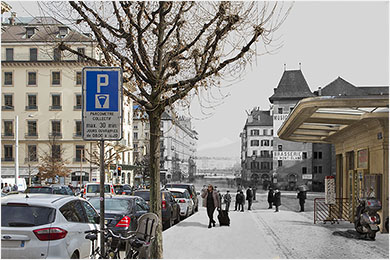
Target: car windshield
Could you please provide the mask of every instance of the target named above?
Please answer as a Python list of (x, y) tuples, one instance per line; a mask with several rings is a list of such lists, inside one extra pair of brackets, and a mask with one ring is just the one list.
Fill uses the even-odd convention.
[[(105, 198), (104, 202), (105, 208), (105, 210), (112, 211), (124, 211), (127, 209), (131, 209), (132, 207), (132, 200), (125, 199), (109, 198)], [(93, 205), (93, 206), (95, 209), (99, 211), (100, 209), (100, 199), (98, 198), (93, 198), (88, 201)]]
[(169, 188), (177, 188), (188, 189), (188, 185), (178, 184), (168, 184), (164, 187)]
[(146, 201), (150, 201), (150, 192), (148, 191), (135, 191), (134, 194), (134, 196), (138, 196), (143, 198)]
[(33, 206), (23, 205), (18, 204), (12, 205), (9, 204), (1, 206), (1, 227), (21, 227), (38, 226), (48, 224), (54, 222), (55, 216), (55, 209), (53, 208)]
[(53, 192), (53, 188), (49, 187), (28, 187), (25, 192), (26, 193), (43, 193), (52, 194)]
[(123, 191), (124, 187), (122, 186), (114, 186), (115, 193), (116, 192), (118, 192)]
[[(100, 191), (100, 184), (91, 184), (87, 185), (87, 193), (99, 193)], [(110, 193), (110, 185), (105, 185), (104, 188), (104, 192), (106, 193)]]

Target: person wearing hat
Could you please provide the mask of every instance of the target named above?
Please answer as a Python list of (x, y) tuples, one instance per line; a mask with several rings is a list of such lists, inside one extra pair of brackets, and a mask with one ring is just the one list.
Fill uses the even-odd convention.
[(269, 209), (272, 209), (273, 206), (272, 206), (274, 198), (274, 192), (272, 187), (270, 185), (267, 199), (269, 206), (268, 210)]

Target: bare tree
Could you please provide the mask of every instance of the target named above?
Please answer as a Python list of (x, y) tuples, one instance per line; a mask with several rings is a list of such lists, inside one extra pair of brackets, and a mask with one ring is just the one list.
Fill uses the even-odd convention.
[(54, 136), (49, 140), (48, 149), (43, 151), (39, 157), (40, 161), (38, 168), (38, 176), (40, 181), (45, 180), (52, 180), (51, 183), (55, 183), (56, 177), (64, 177), (68, 176), (71, 171), (66, 165), (70, 163), (67, 160), (63, 158), (64, 154), (64, 150)]
[[(119, 66), (123, 69), (125, 82), (124, 93), (142, 106), (149, 118), (150, 126), (150, 150), (151, 210), (161, 218), (160, 175), (160, 128), (161, 116), (166, 108), (184, 104), (183, 100), (190, 96), (194, 96), (214, 86), (220, 86), (220, 79), (239, 77), (244, 71), (246, 65), (251, 63), (261, 47), (267, 52), (266, 46), (271, 44), (273, 32), (278, 29), (286, 17), (291, 7), (284, 8), (282, 2), (189, 2), (185, 1), (169, 2), (114, 2), (94, 2), (69, 2), (72, 12), (67, 16), (77, 20), (76, 24), (90, 30), (96, 39), (103, 58), (97, 59), (78, 52), (65, 43), (60, 44), (61, 50), (76, 54), (100, 66)], [(161, 225), (157, 229), (156, 246), (152, 258), (163, 258)], [(129, 87), (137, 90), (129, 92)], [(54, 8), (64, 13), (61, 8)]]

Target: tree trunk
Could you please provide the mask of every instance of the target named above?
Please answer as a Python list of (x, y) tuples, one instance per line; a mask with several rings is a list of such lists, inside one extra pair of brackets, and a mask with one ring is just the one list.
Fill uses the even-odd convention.
[(149, 166), (150, 178), (150, 205), (151, 211), (159, 216), (160, 222), (157, 228), (155, 242), (153, 246), (151, 254), (151, 258), (158, 259), (163, 258), (162, 233), (162, 219), (161, 206), (160, 183), (160, 125), (162, 112), (158, 109), (148, 112), (149, 117), (150, 129), (150, 162)]

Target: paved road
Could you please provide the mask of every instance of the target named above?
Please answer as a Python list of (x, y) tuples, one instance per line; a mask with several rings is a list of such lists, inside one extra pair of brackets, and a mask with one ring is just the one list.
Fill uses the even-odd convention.
[(257, 200), (253, 205), (254, 211), (238, 212), (230, 211), (231, 227), (218, 227), (207, 229), (208, 219), (204, 208), (200, 208), (199, 212), (167, 230), (163, 232), (164, 258), (177, 259), (200, 259), (205, 258), (214, 259), (292, 258), (358, 258), (362, 259), (373, 258), (389, 258), (389, 239), (388, 234), (382, 234), (378, 233), (376, 241), (358, 239), (351, 223), (332, 224), (313, 224), (313, 214), (308, 207), (308, 212), (302, 213), (297, 212), (299, 208), (295, 193), (282, 192), (282, 206), (280, 212), (276, 213), (272, 210), (267, 210), (266, 193), (259, 193)]

